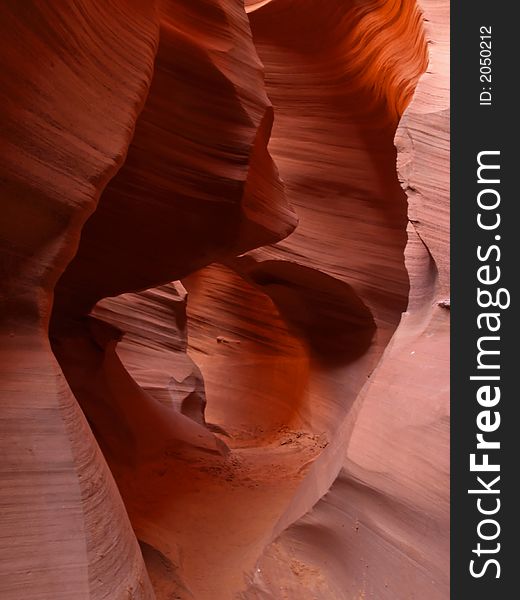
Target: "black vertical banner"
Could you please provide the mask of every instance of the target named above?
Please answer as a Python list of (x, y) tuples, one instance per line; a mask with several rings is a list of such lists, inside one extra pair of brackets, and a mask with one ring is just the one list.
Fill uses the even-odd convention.
[(520, 366), (519, 322), (520, 232), (518, 220), (520, 161), (518, 127), (519, 107), (516, 95), (520, 30), (510, 4), (475, 0), (471, 2), (452, 2), (451, 11), (451, 180), (452, 338), (451, 347), (452, 413), (451, 564), (451, 597), (455, 600), (475, 600), (515, 596), (520, 569), (516, 564), (520, 473), (517, 463), (520, 459), (520, 424), (518, 417)]

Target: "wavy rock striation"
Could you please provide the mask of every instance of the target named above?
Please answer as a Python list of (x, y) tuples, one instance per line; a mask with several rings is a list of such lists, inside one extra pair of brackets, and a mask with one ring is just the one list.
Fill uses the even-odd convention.
[(428, 71), (421, 77), (413, 101), (402, 117), (396, 136), (399, 178), (408, 198), (408, 239), (405, 256), (410, 285), (407, 309), (381, 360), (359, 396), (357, 416), (339, 474), (327, 493), (308, 513), (287, 529), (267, 548), (251, 577), (251, 585), (242, 598), (398, 598), (419, 596), (440, 599), (449, 597), (449, 307), (449, 213), (449, 78), (447, 66), (449, 47), (448, 3), (426, 2), (421, 3), (427, 24), (426, 35), (431, 40)]
[(2, 116), (0, 144), (2, 179), (0, 326), (0, 400), (1, 506), (0, 597), (8, 599), (23, 598), (153, 598), (153, 593), (127, 514), (106, 463), (51, 351), (47, 331), (55, 283), (76, 251), (81, 227), (94, 210), (101, 191), (122, 162), (151, 78), (157, 33), (152, 10), (131, 1), (85, 2), (69, 3), (10, 3), (3, 5), (1, 24), (2, 65), (0, 69)]
[(73, 3), (14, 5), (4, 10), (1, 102), (5, 124), (0, 131), (4, 218), (0, 233), (2, 278), (0, 443), (2, 452), (0, 533), (13, 543), (0, 550), (1, 598), (210, 600), (269, 599), (448, 597), (447, 401), (448, 291), (447, 205), (448, 114), (447, 93), (447, 2), (402, 0), (262, 0), (157, 0), (153, 2), (78, 0)]

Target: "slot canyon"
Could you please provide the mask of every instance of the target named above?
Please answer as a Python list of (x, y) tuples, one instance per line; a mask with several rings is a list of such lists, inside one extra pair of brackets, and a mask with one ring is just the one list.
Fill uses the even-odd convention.
[(8, 0), (1, 3), (0, 170), (1, 180), (0, 271), (0, 599), (8, 600), (447, 600), (449, 587), (449, 1), (429, 0)]

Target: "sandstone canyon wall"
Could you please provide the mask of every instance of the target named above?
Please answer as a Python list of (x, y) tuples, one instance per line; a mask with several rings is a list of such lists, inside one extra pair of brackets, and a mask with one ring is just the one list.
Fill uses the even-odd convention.
[(0, 593), (2, 599), (362, 600), (446, 599), (449, 595), (449, 250), (448, 246), (449, 200), (449, 3), (443, 0), (78, 0), (14, 2), (1, 2), (0, 172), (2, 178), (0, 236)]

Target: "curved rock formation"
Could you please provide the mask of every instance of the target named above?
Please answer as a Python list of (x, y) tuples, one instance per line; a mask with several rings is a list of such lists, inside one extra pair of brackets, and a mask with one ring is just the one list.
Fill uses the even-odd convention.
[(449, 180), (449, 74), (448, 4), (425, 1), (421, 2), (427, 24), (427, 37), (436, 43), (430, 47), (428, 72), (422, 76), (413, 101), (403, 116), (396, 135), (399, 178), (408, 198), (408, 240), (405, 255), (410, 284), (407, 309), (383, 357), (359, 396), (359, 410), (338, 475), (327, 494), (304, 516), (286, 530), (267, 548), (250, 579), (250, 586), (242, 598), (386, 598), (421, 597), (439, 600), (449, 597)]
[(2, 104), (5, 124), (0, 131), (4, 211), (0, 239), (2, 275), (0, 442), (2, 451), (0, 533), (9, 543), (0, 549), (1, 598), (253, 600), (423, 597), (437, 600), (448, 596), (447, 336), (449, 327), (447, 257), (447, 3), (409, 0), (261, 0), (154, 0), (76, 0), (72, 3), (11, 5), (3, 10)]
[(82, 225), (93, 210), (104, 186), (121, 164), (151, 78), (157, 33), (152, 9), (131, 1), (88, 2), (3, 3), (1, 25), (2, 64), (0, 68), (2, 116), (0, 144), (2, 184), (0, 316), (1, 330), (0, 387), (1, 501), (0, 513), (1, 559), (0, 595), (5, 599), (42, 597), (47, 598), (150, 598), (154, 596), (127, 514), (106, 463), (51, 351), (47, 331), (55, 283), (76, 251)]

